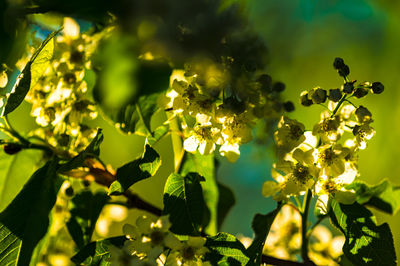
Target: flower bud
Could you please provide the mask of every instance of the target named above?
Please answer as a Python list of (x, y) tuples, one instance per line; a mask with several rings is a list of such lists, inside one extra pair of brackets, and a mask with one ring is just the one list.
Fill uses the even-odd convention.
[(69, 197), (72, 197), (74, 195), (74, 191), (72, 187), (73, 186), (69, 186), (69, 187), (65, 189), (65, 195)]
[(374, 82), (372, 85), (372, 92), (375, 94), (379, 94), (383, 92), (384, 90), (384, 85), (382, 83), (378, 82)]
[(244, 103), (244, 102), (239, 101), (236, 97), (232, 96), (229, 97), (224, 99), (222, 107), (232, 111), (237, 114), (243, 113), (245, 111), (246, 107)]
[(83, 180), (82, 184), (84, 185), (82, 186), (88, 187), (92, 184), (91, 183), (90, 181), (85, 179), (86, 180)]
[(289, 101), (288, 101), (284, 103), (283, 106), (284, 110), (287, 112), (291, 112), (295, 110), (295, 108), (293, 102)]
[(312, 105), (313, 103), (314, 102), (310, 99), (309, 99), (308, 95), (309, 97), (308, 93), (303, 93), (305, 94), (302, 93), (301, 97), (300, 95), (300, 101), (301, 105), (302, 105), (307, 107)]
[(70, 85), (75, 83), (77, 79), (76, 78), (75, 74), (70, 72), (68, 73), (66, 73), (63, 77), (64, 81), (68, 84), (70, 84)]
[(274, 83), (272, 90), (276, 92), (280, 92), (284, 91), (286, 86), (285, 85), (285, 84), (281, 82), (278, 82)]
[(340, 89), (330, 89), (329, 92), (329, 97), (328, 95), (329, 100), (330, 100), (334, 102), (339, 102), (342, 97), (342, 93), (341, 93)]
[(354, 88), (354, 82), (346, 82), (343, 86), (343, 92), (349, 94), (351, 94), (353, 92)]
[(345, 64), (342, 68), (338, 69), (338, 72), (340, 76), (344, 77), (349, 75), (350, 74), (350, 70), (348, 66), (346, 65)]
[(355, 125), (352, 131), (353, 135), (356, 136), (357, 136), (358, 133), (360, 129), (360, 126), (359, 125)]
[(311, 96), (312, 101), (316, 104), (324, 103), (326, 101), (327, 97), (327, 91), (323, 89), (319, 88), (315, 90), (314, 91)]
[(267, 92), (271, 92), (271, 90), (272, 80), (270, 76), (266, 74), (262, 74), (264, 75), (260, 75), (257, 80), (261, 85), (261, 90)]
[(22, 150), (22, 147), (18, 144), (11, 143), (9, 144), (5, 144), (3, 148), (4, 148), (4, 152), (7, 154), (12, 155), (17, 153)]
[(368, 90), (364, 88), (360, 87), (356, 89), (354, 93), (354, 96), (358, 98), (361, 98), (367, 95), (368, 94)]
[(367, 123), (371, 121), (372, 114), (371, 113), (368, 109), (362, 106), (361, 106), (355, 110), (355, 115), (357, 119), (360, 123)]
[(341, 58), (337, 58), (339, 57), (335, 58), (333, 65), (333, 67), (337, 70), (341, 69), (345, 64), (343, 59)]

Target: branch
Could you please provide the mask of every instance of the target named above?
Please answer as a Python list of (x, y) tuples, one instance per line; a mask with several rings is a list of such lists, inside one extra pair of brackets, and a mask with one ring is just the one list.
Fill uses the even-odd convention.
[[(99, 184), (103, 186), (108, 187), (116, 180), (115, 173), (111, 173), (112, 170), (108, 171), (104, 166), (104, 163), (98, 162), (101, 164), (95, 163), (97, 162), (93, 160), (89, 159), (85, 161), (89, 167), (89, 173), (94, 177), (94, 181)], [(162, 210), (150, 203), (144, 200), (138, 195), (128, 190), (122, 195), (127, 198), (127, 202), (128, 208), (134, 208), (146, 211), (153, 214), (157, 216), (162, 216)]]
[(128, 200), (128, 208), (134, 208), (146, 211), (153, 214), (157, 216), (161, 216), (162, 215), (162, 211), (161, 209), (142, 199), (136, 194), (129, 191), (127, 191), (123, 194)]
[(261, 262), (264, 263), (272, 265), (276, 265), (291, 266), (301, 266), (308, 265), (310, 264), (298, 262), (281, 259), (266, 255), (262, 255), (262, 257)]

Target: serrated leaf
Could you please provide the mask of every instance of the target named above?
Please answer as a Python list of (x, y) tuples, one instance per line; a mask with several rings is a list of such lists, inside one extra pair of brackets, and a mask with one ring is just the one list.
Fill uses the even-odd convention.
[(176, 234), (183, 235), (199, 235), (203, 219), (205, 205), (202, 189), (199, 181), (205, 181), (203, 177), (196, 173), (188, 173), (185, 177), (179, 174), (173, 173), (167, 179), (164, 189), (164, 195), (163, 199), (164, 205), (163, 215), (169, 215), (169, 219), (172, 224), (170, 231)]
[(158, 127), (147, 137), (147, 143), (151, 145), (152, 146), (167, 134), (168, 134), (169, 130), (169, 125), (162, 125)]
[(225, 219), (229, 212), (236, 202), (236, 200), (233, 191), (228, 187), (227, 186), (220, 183), (217, 183), (219, 196), (217, 210), (218, 215), (217, 216), (217, 221), (218, 229), (220, 229)]
[(125, 236), (117, 236), (119, 237), (114, 237), (106, 239), (93, 242), (89, 244), (84, 247), (75, 255), (71, 259), (75, 264), (80, 265), (101, 265), (106, 266), (111, 265), (109, 260), (110, 256), (110, 247), (115, 246), (118, 248), (122, 248), (126, 240), (127, 240)]
[(250, 260), (242, 243), (235, 237), (227, 233), (221, 233), (216, 234), (216, 236), (207, 237), (207, 240), (205, 246), (211, 251), (205, 255), (205, 261), (210, 261), (212, 265), (253, 265)]
[(28, 182), (17, 196), (5, 210), (0, 215), (0, 263), (3, 265), (28, 265), (34, 249), (39, 242), (46, 233), (49, 225), (49, 214), (55, 203), (58, 191), (61, 185), (62, 181), (57, 175), (57, 160), (52, 160), (35, 172)]
[(255, 263), (255, 265), (260, 265), (262, 253), (263, 248), (268, 234), (275, 218), (279, 212), (281, 208), (281, 204), (278, 204), (277, 208), (273, 211), (269, 213), (264, 215), (260, 214), (256, 214), (253, 219), (252, 224), (252, 228), (255, 234), (255, 237), (252, 243), (247, 250), (247, 253), (251, 261)]
[(91, 191), (83, 191), (75, 195), (70, 204), (70, 212), (71, 216), (68, 222), (66, 223), (69, 233), (79, 249), (86, 245), (90, 242), (96, 223), (101, 211), (109, 198), (104, 191), (99, 191), (95, 193)]
[(361, 204), (365, 204), (376, 208), (379, 210), (386, 212), (390, 214), (395, 214), (400, 208), (400, 186), (394, 186), (387, 180), (383, 180), (379, 185), (372, 186), (360, 181), (354, 182), (346, 188), (350, 189), (354, 189), (356, 193), (357, 202)]
[(0, 211), (4, 210), (11, 202), (22, 188), (24, 184), (28, 181), (30, 176), (34, 173), (41, 158), (42, 152), (37, 150), (23, 150), (18, 153), (14, 155), (7, 154), (3, 151), (0, 152)]
[(157, 101), (160, 94), (156, 93), (155, 94), (145, 95), (139, 97), (135, 103), (131, 103), (127, 105), (120, 109), (115, 118), (115, 122), (121, 125), (120, 128), (123, 132), (129, 133), (133, 133), (144, 136), (151, 136), (150, 123), (152, 115), (158, 110), (158, 105)]
[(60, 31), (55, 31), (48, 36), (42, 43), (40, 47), (36, 50), (29, 61), (26, 65), (19, 77), (17, 82), (8, 98), (3, 110), (1, 116), (5, 116), (13, 111), (22, 103), (30, 88), (34, 87), (39, 79), (47, 68), (53, 55), (54, 51), (54, 37)]
[(131, 186), (136, 183), (140, 181), (148, 178), (155, 175), (161, 165), (161, 159), (159, 155), (151, 146), (147, 144), (143, 153), (141, 157), (117, 169), (116, 180), (110, 185), (108, 195), (120, 195), (124, 193)]
[(396, 265), (396, 256), (394, 247), (392, 234), (387, 223), (378, 226), (375, 218), (368, 209), (356, 202), (350, 205), (341, 204), (332, 199), (331, 202), (330, 216), (332, 223), (340, 229), (344, 235), (346, 239), (343, 249), (345, 255), (354, 265)]
[(84, 162), (87, 158), (90, 158), (95, 156), (99, 156), (100, 152), (100, 144), (102, 143), (103, 139), (103, 134), (101, 129), (98, 129), (97, 133), (93, 140), (91, 142), (85, 149), (85, 150), (81, 152), (69, 161), (68, 162), (61, 165), (59, 169), (59, 172), (66, 172), (79, 167), (83, 166)]
[(213, 155), (202, 155), (198, 153), (194, 154), (190, 153), (186, 153), (184, 159), (181, 169), (180, 174), (185, 175), (191, 172), (196, 172), (205, 178), (205, 181), (200, 183), (202, 187), (204, 200), (207, 208), (205, 209), (206, 213), (204, 218), (208, 217), (210, 218), (203, 221), (203, 226), (206, 226), (205, 231), (207, 234), (214, 235), (217, 233), (217, 217), (217, 212), (218, 200), (219, 196), (215, 173), (216, 173), (214, 157)]

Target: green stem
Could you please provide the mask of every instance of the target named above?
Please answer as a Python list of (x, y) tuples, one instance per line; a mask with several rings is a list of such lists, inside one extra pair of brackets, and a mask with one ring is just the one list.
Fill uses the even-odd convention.
[(356, 105), (347, 99), (344, 100), (349, 103), (355, 107), (356, 108), (358, 108)]
[(178, 121), (177, 117), (171, 118), (172, 115), (167, 113), (167, 115), (170, 127), (171, 133), (171, 138), (173, 149), (174, 155), (174, 159), (175, 173), (177, 173), (178, 172), (183, 158), (184, 152), (181, 136), (178, 134), (173, 132), (180, 132)]
[(344, 95), (343, 96), (336, 106), (331, 115), (331, 118), (334, 117), (334, 116), (337, 112), (342, 104), (346, 99), (346, 94)]
[(311, 190), (308, 190), (303, 203), (304, 203), (302, 215), (302, 238), (301, 255), (304, 262), (304, 263), (308, 264), (313, 265), (312, 261), (309, 259), (308, 254), (308, 242), (307, 229), (308, 217), (310, 206), (312, 195)]
[(31, 143), (28, 140), (23, 137), (14, 129), (10, 123), (7, 114), (5, 117), (4, 115), (4, 120), (6, 128), (6, 129), (11, 135), (13, 137), (18, 140), (23, 144), (25, 145), (29, 145)]
[(328, 215), (322, 215), (324, 216), (320, 216), (315, 224), (314, 223), (310, 229), (309, 229), (307, 233), (307, 237), (310, 237), (313, 231), (327, 216)]

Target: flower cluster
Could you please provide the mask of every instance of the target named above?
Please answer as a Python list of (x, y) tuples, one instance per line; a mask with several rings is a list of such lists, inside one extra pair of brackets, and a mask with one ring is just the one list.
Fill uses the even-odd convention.
[(211, 265), (207, 262), (202, 262), (203, 256), (208, 250), (204, 245), (206, 241), (205, 238), (189, 236), (188, 240), (182, 242), (169, 231), (171, 225), (167, 216), (162, 216), (157, 221), (145, 216), (141, 216), (136, 221), (136, 225), (125, 224), (123, 228), (124, 234), (128, 239), (125, 243), (123, 249), (112, 249), (111, 256), (111, 261), (116, 265), (179, 265), (186, 265), (190, 266), (201, 265)]
[[(298, 211), (288, 205), (285, 205), (275, 219), (267, 238), (263, 251), (264, 254), (277, 257), (283, 259), (287, 259), (294, 260), (301, 251), (301, 216)], [(328, 228), (322, 225), (317, 225), (313, 230), (310, 236), (309, 255), (313, 261), (318, 261), (320, 265), (338, 265), (337, 261), (342, 253), (342, 247), (344, 243), (344, 236), (335, 236), (334, 238)]]
[(283, 111), (294, 111), (294, 104), (290, 102), (281, 103), (280, 94), (285, 88), (284, 84), (280, 82), (272, 83), (271, 77), (265, 74), (261, 75), (254, 80), (246, 76), (235, 79), (236, 85), (231, 85), (231, 78), (224, 67), (213, 63), (208, 62), (194, 67), (189, 67), (185, 70), (175, 70), (171, 76), (170, 85), (163, 103), (164, 107), (180, 118), (182, 128), (184, 136), (184, 150), (194, 153), (198, 150), (203, 155), (213, 153), (218, 144), (220, 154), (225, 157), (231, 162), (235, 162), (240, 156), (239, 146), (252, 140), (252, 129), (258, 120), (265, 119), (277, 119)]
[(53, 146), (69, 152), (77, 152), (83, 149), (89, 142), (92, 137), (96, 134), (96, 130), (84, 124), (84, 119), (94, 119), (97, 115), (95, 104), (90, 99), (88, 95), (88, 77), (91, 65), (90, 58), (98, 42), (100, 34), (91, 36), (86, 34), (81, 34), (79, 26), (72, 18), (65, 18), (64, 25), (63, 35), (56, 37), (54, 54), (45, 71), (43, 76), (33, 86), (25, 99), (32, 104), (32, 108), (31, 115), (36, 118), (36, 123), (42, 127), (32, 133), (43, 139), (48, 143)]
[(324, 201), (332, 196), (341, 203), (349, 204), (355, 201), (354, 192), (345, 188), (358, 176), (358, 151), (366, 148), (367, 142), (374, 136), (375, 132), (371, 125), (373, 121), (371, 112), (364, 106), (356, 106), (349, 98), (360, 98), (365, 96), (370, 92), (377, 95), (383, 91), (383, 85), (378, 82), (373, 83), (365, 82), (357, 86), (353, 86), (356, 81), (349, 81), (347, 77), (349, 71), (342, 59), (336, 58), (334, 65), (340, 75), (344, 77), (344, 84), (340, 88), (327, 91), (321, 88), (315, 88), (309, 91), (302, 92), (300, 98), (301, 103), (306, 106), (328, 102), (327, 110), (321, 113), (321, 120), (309, 131), (305, 130), (305, 126), (300, 122), (283, 116), (278, 125), (278, 129), (274, 134), (278, 153), (278, 160), (272, 171), (272, 176), (278, 182), (270, 181), (265, 182), (262, 189), (264, 196), (272, 196), (278, 201), (287, 199), (288, 197), (301, 195), (310, 190)]

